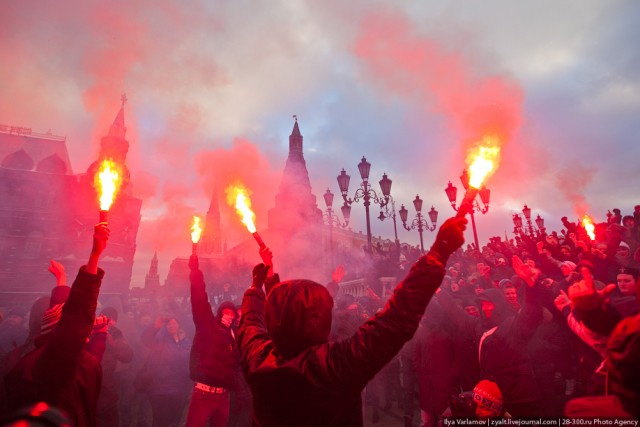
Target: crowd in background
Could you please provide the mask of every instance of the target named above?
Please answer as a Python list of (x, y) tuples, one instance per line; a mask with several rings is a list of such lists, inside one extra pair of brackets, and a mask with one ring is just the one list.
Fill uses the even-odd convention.
[[(616, 395), (625, 411), (640, 403), (640, 363), (611, 367), (606, 360), (630, 355), (612, 355), (608, 343), (620, 322), (638, 314), (637, 285), (640, 267), (640, 205), (624, 215), (616, 208), (605, 223), (595, 224), (595, 239), (590, 238), (582, 224), (562, 218), (563, 230), (522, 232), (509, 242), (495, 236), (479, 249), (470, 244), (451, 255), (440, 290), (430, 303), (416, 335), (366, 388), (365, 403), (371, 407), (371, 423), (380, 419), (380, 411), (395, 406), (403, 411), (406, 425), (437, 425), (443, 413), (464, 414), (465, 406), (482, 394), (489, 405), (515, 416), (561, 416), (569, 408), (579, 408), (581, 396)], [(87, 350), (101, 360), (102, 378), (97, 417), (100, 426), (178, 426), (185, 422), (194, 381), (190, 378), (190, 353), (196, 330), (190, 297), (165, 297), (147, 300), (113, 296), (101, 298)], [(391, 276), (401, 280), (420, 255), (420, 250), (405, 247), (398, 250), (374, 250), (371, 263), (346, 264), (326, 280), (335, 302), (331, 339), (337, 341), (354, 333), (364, 320), (381, 309), (388, 297), (377, 278)], [(49, 297), (41, 297), (28, 307), (0, 307), (0, 371), (3, 376), (36, 346), (52, 304)], [(231, 284), (208, 296), (218, 322), (231, 308), (230, 330), (237, 331), (241, 298), (246, 284)], [(236, 364), (239, 379), (230, 394), (228, 426), (251, 426), (251, 395)], [(339, 287), (344, 278), (365, 278), (370, 289), (365, 296), (354, 296)], [(532, 285), (516, 273), (520, 261), (541, 274)], [(50, 268), (60, 287), (65, 268), (53, 261)], [(1, 391), (0, 412), (5, 413), (8, 390)], [(617, 388), (608, 386), (612, 376), (621, 376)], [(583, 298), (592, 283), (591, 300)]]

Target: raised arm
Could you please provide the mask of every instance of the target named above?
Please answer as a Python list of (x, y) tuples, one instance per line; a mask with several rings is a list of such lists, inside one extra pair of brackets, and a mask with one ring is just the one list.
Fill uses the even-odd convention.
[(465, 218), (451, 218), (441, 226), (435, 242), (428, 253), (420, 258), (413, 266), (404, 280), (398, 284), (383, 310), (365, 322), (351, 338), (329, 345), (329, 365), (338, 379), (348, 379), (347, 383), (357, 387), (363, 386), (398, 353), (404, 343), (412, 338), (416, 330), (428, 303), (441, 283), (445, 273), (445, 265), (450, 255), (464, 243), (463, 232), (467, 222)]
[(106, 223), (99, 223), (94, 227), (93, 244), (87, 265), (80, 268), (72, 286), (67, 300), (63, 307), (60, 320), (52, 332), (43, 354), (36, 367), (38, 374), (46, 376), (54, 369), (63, 374), (54, 376), (61, 379), (70, 379), (74, 373), (78, 359), (84, 348), (93, 326), (99, 291), (104, 272), (98, 268), (98, 260), (106, 246), (110, 231)]
[(199, 261), (197, 255), (191, 255), (189, 262), (190, 272), (190, 282), (191, 302), (193, 319), (196, 329), (201, 329), (204, 325), (211, 324), (215, 321), (215, 317), (207, 295), (203, 274), (199, 268)]
[(269, 351), (272, 345), (269, 335), (266, 328), (265, 317), (265, 301), (266, 297), (263, 288), (264, 283), (267, 278), (268, 272), (271, 269), (263, 263), (255, 266), (252, 273), (252, 286), (245, 292), (242, 303), (242, 314), (238, 334), (238, 344), (241, 352), (242, 364), (246, 372), (251, 371), (254, 367), (249, 364), (256, 361), (252, 355)]

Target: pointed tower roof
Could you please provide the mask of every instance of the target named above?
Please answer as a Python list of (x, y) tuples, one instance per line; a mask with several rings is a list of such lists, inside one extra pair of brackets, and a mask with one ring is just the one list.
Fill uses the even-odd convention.
[(110, 128), (108, 136), (116, 138), (125, 139), (126, 129), (124, 118), (124, 106), (127, 101), (126, 93), (121, 96), (121, 107), (113, 123)]
[(149, 270), (145, 277), (145, 289), (156, 289), (160, 287), (160, 280), (158, 272), (158, 262), (157, 251), (155, 251), (152, 260), (151, 259)]
[(292, 115), (295, 120), (291, 135), (289, 137), (289, 158), (293, 157), (299, 161), (301, 160), (304, 164), (303, 153), (303, 137), (299, 129), (297, 115)]
[(216, 183), (212, 196), (208, 212), (207, 211), (206, 219), (202, 236), (200, 243), (201, 252), (204, 254), (221, 254), (221, 227), (220, 223), (219, 194), (218, 187)]
[[(322, 214), (317, 205), (316, 198), (312, 191), (308, 172), (303, 153), (303, 137), (300, 132), (296, 115), (293, 115), (295, 120), (292, 132), (289, 138), (289, 154), (287, 159), (276, 199), (275, 208), (269, 211), (269, 229), (294, 231), (299, 230), (310, 224), (317, 224), (322, 222)], [(288, 212), (285, 217), (282, 212)]]
[(209, 208), (207, 214), (216, 214), (218, 217), (220, 214), (218, 198), (219, 193), (217, 184), (215, 184)]
[(291, 136), (297, 136), (302, 137), (298, 125), (297, 115), (293, 115), (293, 117), (295, 120), (294, 125)]

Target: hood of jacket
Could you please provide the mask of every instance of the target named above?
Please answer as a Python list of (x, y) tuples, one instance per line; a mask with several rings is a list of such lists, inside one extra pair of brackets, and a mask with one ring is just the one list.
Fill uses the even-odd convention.
[(488, 301), (493, 303), (495, 307), (490, 319), (486, 319), (484, 312), (480, 310), (482, 319), (486, 327), (491, 327), (500, 325), (505, 320), (509, 317), (514, 314), (514, 310), (510, 306), (502, 290), (495, 288), (483, 290), (478, 296), (478, 301)]
[(308, 348), (327, 341), (331, 328), (332, 317), (333, 299), (325, 287), (315, 282), (308, 280), (292, 280), (283, 282), (274, 287), (267, 297), (265, 309), (265, 318), (267, 329), (272, 338), (278, 354), (285, 359), (291, 359)]

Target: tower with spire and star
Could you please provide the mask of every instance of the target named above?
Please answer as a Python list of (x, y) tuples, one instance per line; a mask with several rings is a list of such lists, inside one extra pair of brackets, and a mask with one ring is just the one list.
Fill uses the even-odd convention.
[(160, 286), (160, 278), (158, 272), (158, 261), (157, 252), (154, 252), (154, 255), (151, 261), (149, 270), (145, 277), (145, 283), (144, 288), (151, 290), (157, 290)]
[(298, 126), (298, 118), (294, 115), (294, 123), (291, 135), (289, 137), (289, 152), (283, 172), (278, 193), (275, 198), (275, 207), (268, 212), (268, 220), (269, 230), (285, 235), (292, 234), (302, 229), (322, 224), (322, 213), (317, 204), (316, 197), (312, 192), (309, 176), (303, 153), (303, 137)]

